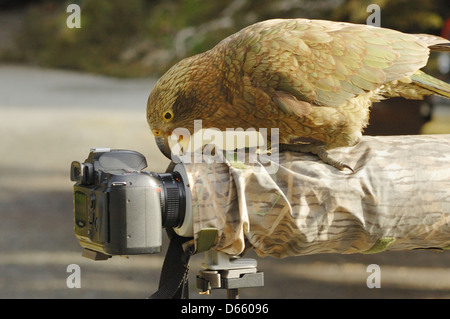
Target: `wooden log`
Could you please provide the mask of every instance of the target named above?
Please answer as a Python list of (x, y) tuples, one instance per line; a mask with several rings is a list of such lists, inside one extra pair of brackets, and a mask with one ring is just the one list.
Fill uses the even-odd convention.
[[(216, 229), (217, 235), (212, 249), (232, 255), (242, 254), (247, 246), (255, 250), (259, 256), (285, 257), (290, 256), (326, 253), (373, 253), (386, 250), (396, 251), (423, 248), (450, 248), (450, 135), (396, 136), (375, 137), (365, 136), (356, 147), (333, 149), (330, 153), (354, 168), (355, 172), (341, 171), (323, 163), (314, 155), (291, 152), (280, 153), (278, 161), (272, 160), (268, 165), (261, 156), (256, 163), (241, 163), (232, 158), (223, 163), (211, 163), (185, 164), (192, 196), (195, 242), (201, 240), (202, 231)], [(276, 167), (276, 173), (269, 169)]]

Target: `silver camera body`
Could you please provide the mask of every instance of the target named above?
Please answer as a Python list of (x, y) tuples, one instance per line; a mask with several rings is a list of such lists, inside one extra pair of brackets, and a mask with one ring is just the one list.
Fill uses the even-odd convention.
[(103, 260), (115, 255), (151, 254), (160, 252), (162, 243), (162, 227), (171, 227), (175, 229), (186, 228), (186, 222), (183, 226), (187, 205), (186, 196), (190, 197), (190, 193), (186, 188), (181, 172), (158, 173), (142, 171), (148, 166), (145, 157), (136, 151), (124, 150), (113, 150), (106, 148), (97, 148), (91, 150), (87, 159), (82, 163), (75, 161), (71, 164), (71, 180), (75, 182), (73, 191), (74, 213), (74, 229), (76, 237), (83, 248), (83, 256), (97, 260)]

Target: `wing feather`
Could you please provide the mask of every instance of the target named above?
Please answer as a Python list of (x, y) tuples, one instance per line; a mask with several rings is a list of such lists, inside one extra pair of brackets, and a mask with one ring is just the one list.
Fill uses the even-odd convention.
[[(299, 19), (276, 19), (255, 24), (230, 37), (229, 41), (235, 41), (232, 54), (243, 60), (243, 70), (252, 80), (255, 85), (265, 90), (279, 100), (279, 96), (274, 95), (276, 91), (282, 91), (292, 95), (296, 100), (308, 102), (312, 105), (338, 106), (360, 94), (377, 89), (387, 82), (408, 77), (426, 64), (429, 52), (428, 44), (418, 36), (406, 34), (393, 30), (362, 25), (330, 21)], [(292, 106), (286, 106), (287, 112), (297, 113)], [(438, 41), (434, 37), (429, 42), (434, 44)], [(297, 114), (303, 114), (302, 110)]]

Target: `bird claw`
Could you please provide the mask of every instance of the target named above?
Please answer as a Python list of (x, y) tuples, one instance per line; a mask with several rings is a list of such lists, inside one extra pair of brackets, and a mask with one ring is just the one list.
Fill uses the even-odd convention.
[(328, 152), (325, 149), (321, 148), (318, 152), (317, 154), (320, 159), (325, 163), (330, 165), (342, 171), (346, 169), (350, 170), (353, 174), (355, 172), (353, 168), (346, 164), (341, 161), (337, 160), (330, 156)]
[(300, 144), (302, 145), (294, 144), (282, 144), (280, 150), (287, 150), (297, 152), (308, 153), (312, 153), (318, 156), (322, 162), (323, 162), (336, 168), (337, 169), (342, 171), (346, 169), (350, 170), (353, 174), (355, 172), (352, 167), (332, 157), (328, 152), (325, 146), (321, 145), (307, 144)]

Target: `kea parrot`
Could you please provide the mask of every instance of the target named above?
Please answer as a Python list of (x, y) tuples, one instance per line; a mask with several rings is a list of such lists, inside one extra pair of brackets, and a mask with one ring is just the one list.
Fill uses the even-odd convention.
[(427, 64), (430, 51), (450, 51), (450, 42), (442, 37), (424, 34), (408, 34), (390, 29), (366, 25), (320, 20), (298, 19), (273, 19), (253, 24), (224, 39), (210, 50), (182, 60), (169, 69), (157, 82), (149, 95), (147, 107), (147, 120), (161, 152), (171, 159), (171, 152), (168, 140), (174, 129), (181, 127), (193, 134), (194, 120), (201, 120), (202, 128), (216, 128), (224, 132), (228, 128), (268, 128), (278, 128), (280, 149), (314, 153), (324, 162), (339, 169), (352, 168), (329, 155), (328, 150), (338, 147), (347, 147), (357, 145), (368, 122), (371, 104), (382, 99), (399, 96), (408, 99), (421, 99), (425, 96), (434, 94), (450, 98), (450, 85), (419, 70)]

